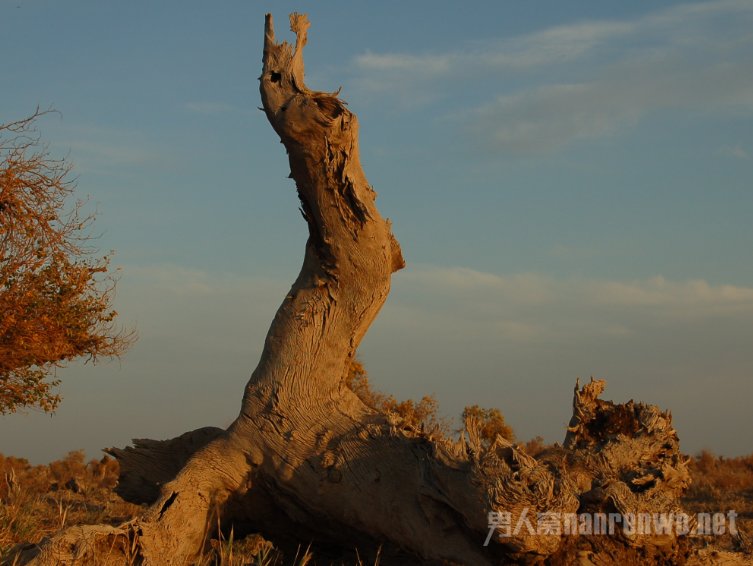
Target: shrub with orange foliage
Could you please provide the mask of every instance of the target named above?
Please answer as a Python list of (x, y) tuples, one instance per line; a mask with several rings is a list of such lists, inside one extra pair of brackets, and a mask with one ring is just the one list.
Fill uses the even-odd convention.
[(516, 439), (512, 428), (505, 421), (504, 417), (498, 408), (482, 408), (476, 404), (465, 408), (462, 414), (462, 421), (467, 424), (471, 421), (475, 422), (479, 432), (479, 437), (483, 444), (488, 447), (492, 444), (498, 435), (512, 442)]
[(95, 217), (83, 211), (84, 202), (66, 203), (76, 188), (70, 177), (71, 166), (64, 160), (55, 160), (41, 143), (33, 123), (46, 112), (37, 110), (33, 115), (22, 120), (0, 125), (0, 414), (12, 412), (22, 406), (37, 406), (46, 411), (53, 411), (61, 399), (52, 389), (59, 383), (54, 379), (48, 380), (55, 368), (74, 358), (83, 357), (93, 360), (101, 356), (108, 357), (121, 355), (134, 339), (133, 333), (116, 330), (114, 322), (117, 314), (111, 307), (116, 280), (109, 272), (109, 256), (101, 256), (91, 245), (90, 226)]
[(417, 428), (432, 436), (447, 436), (450, 430), (448, 421), (438, 415), (438, 402), (433, 395), (425, 396), (419, 401), (399, 401), (392, 395), (386, 395), (374, 390), (371, 386), (365, 369), (359, 360), (353, 359), (344, 383), (367, 405), (380, 412), (395, 415), (399, 418), (401, 426)]

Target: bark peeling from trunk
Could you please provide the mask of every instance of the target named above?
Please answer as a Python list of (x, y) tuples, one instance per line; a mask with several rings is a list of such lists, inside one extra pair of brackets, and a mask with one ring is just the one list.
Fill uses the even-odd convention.
[(359, 159), (357, 118), (334, 93), (315, 92), (305, 87), (303, 56), (309, 24), (305, 15), (291, 14), (290, 21), (296, 44), (277, 43), (271, 14), (266, 16), (260, 93), (265, 114), (284, 145), (309, 232), (302, 268), (271, 324), (260, 361), (246, 386), (239, 416), (227, 430), (199, 429), (169, 441), (135, 441), (135, 447), (109, 450), (121, 463), (120, 493), (128, 500), (152, 503), (141, 518), (121, 527), (70, 528), (38, 548), (33, 564), (122, 564), (127, 553), (135, 562), (153, 566), (181, 566), (192, 563), (202, 551), (219, 513), (224, 521), (251, 524), (272, 538), (294, 532), (346, 547), (380, 545), (419, 560), (478, 565), (507, 563), (510, 559), (570, 563), (574, 552), (590, 552), (593, 563), (607, 563), (620, 556), (673, 556), (679, 549), (677, 536), (568, 537), (560, 534), (506, 534), (501, 526), (489, 529), (489, 513), (509, 513), (514, 525), (525, 514), (603, 512), (623, 513), (679, 511), (679, 496), (690, 479), (669, 414), (639, 402), (618, 405), (599, 399), (605, 383), (596, 380), (575, 389), (572, 419), (563, 445), (534, 458), (500, 437), (489, 447), (480, 442), (478, 422), (469, 421), (459, 440), (435, 439), (368, 408), (343, 382), (358, 345), (389, 294), (391, 274), (405, 266), (399, 244), (374, 204), (376, 195), (363, 173)]

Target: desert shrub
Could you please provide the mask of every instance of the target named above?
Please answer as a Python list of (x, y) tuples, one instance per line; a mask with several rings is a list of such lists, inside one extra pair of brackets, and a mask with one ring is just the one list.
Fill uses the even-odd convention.
[(409, 400), (399, 401), (393, 396), (380, 393), (372, 388), (366, 371), (359, 359), (353, 359), (344, 383), (368, 406), (380, 412), (397, 416), (401, 426), (418, 429), (434, 436), (445, 437), (449, 434), (450, 426), (446, 419), (439, 416), (438, 411), (438, 403), (434, 395), (424, 396), (418, 401)]
[(523, 444), (523, 448), (526, 453), (531, 456), (536, 457), (549, 447), (544, 441), (543, 437), (537, 436)]
[(465, 408), (462, 414), (462, 420), (466, 428), (472, 421), (478, 429), (479, 437), (483, 446), (487, 447), (491, 445), (498, 435), (512, 442), (516, 439), (513, 430), (506, 422), (500, 410), (495, 408), (482, 408), (476, 404)]
[(139, 507), (122, 501), (111, 489), (117, 484), (118, 472), (118, 462), (108, 457), (86, 463), (84, 451), (73, 451), (62, 459), (46, 465), (33, 466), (25, 459), (0, 455), (0, 558), (13, 546), (20, 543), (37, 543), (43, 538), (65, 526), (73, 524), (118, 523), (130, 519), (139, 511)]

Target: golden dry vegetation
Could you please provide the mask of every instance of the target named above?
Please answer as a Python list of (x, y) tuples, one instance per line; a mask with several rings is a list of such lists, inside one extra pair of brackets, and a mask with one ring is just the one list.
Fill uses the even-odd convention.
[[(117, 461), (106, 456), (86, 463), (83, 451), (76, 451), (51, 464), (32, 466), (27, 460), (0, 455), (0, 556), (3, 566), (13, 564), (18, 550), (37, 543), (64, 527), (89, 524), (120, 524), (135, 518), (143, 507), (126, 502), (115, 493), (119, 470)], [(704, 451), (688, 460), (693, 482), (682, 500), (688, 514), (736, 511), (738, 533), (718, 536), (693, 536), (686, 539), (686, 556), (696, 557), (693, 564), (721, 562), (722, 557), (733, 556), (733, 564), (753, 562), (753, 455), (735, 458), (726, 458)], [(365, 560), (356, 549), (327, 548), (307, 540), (267, 541), (261, 533), (236, 532), (234, 527), (220, 528), (220, 520), (215, 516), (216, 524), (208, 526), (206, 549), (199, 566), (226, 565), (303, 566), (307, 564), (340, 565), (380, 564), (381, 559), (378, 554)], [(438, 438), (449, 438), (452, 434), (451, 423), (438, 415), (438, 403), (432, 395), (417, 401), (401, 401), (373, 389), (363, 365), (355, 359), (345, 382), (368, 405), (390, 417), (396, 426), (419, 430)], [(498, 434), (512, 441), (516, 437), (499, 410), (470, 406), (462, 413), (463, 425), (476, 427), (482, 442), (491, 442)], [(535, 456), (548, 448), (540, 436), (520, 445), (530, 455)]]
[(99, 357), (116, 357), (125, 352), (135, 338), (133, 333), (119, 329), (115, 323), (117, 312), (112, 308), (115, 280), (110, 268), (108, 255), (101, 256), (93, 245), (92, 225), (95, 215), (86, 212), (83, 200), (75, 200), (75, 180), (71, 175), (71, 166), (66, 160), (53, 157), (41, 141), (35, 123), (46, 113), (38, 110), (30, 116), (15, 122), (0, 124), (0, 414), (13, 412), (22, 407), (36, 406), (46, 411), (53, 411), (61, 399), (56, 391), (55, 369), (76, 358), (95, 360)]
[[(63, 527), (84, 524), (118, 524), (136, 517), (142, 507), (123, 501), (114, 491), (118, 476), (118, 463), (109, 457), (86, 462), (83, 451), (76, 451), (59, 460), (46, 465), (33, 466), (23, 459), (0, 455), (0, 556), (12, 565), (12, 557), (22, 545), (37, 543)], [(733, 552), (742, 560), (752, 560), (753, 549), (753, 455), (735, 458), (719, 457), (705, 451), (690, 460), (693, 482), (684, 499), (686, 511), (692, 513), (734, 510), (738, 513), (737, 525), (740, 532), (736, 535), (688, 537), (688, 546), (701, 552), (712, 564), (717, 555)], [(309, 546), (311, 541), (286, 542), (279, 547), (263, 538), (263, 534), (236, 534), (232, 528), (209, 540), (201, 565), (232, 565), (379, 564), (379, 557), (363, 561), (356, 549), (343, 549), (338, 558), (333, 559), (333, 550)], [(537, 439), (528, 445), (534, 451), (542, 446), (541, 440)], [(422, 402), (404, 405), (415, 408)], [(436, 419), (436, 413), (429, 418)]]

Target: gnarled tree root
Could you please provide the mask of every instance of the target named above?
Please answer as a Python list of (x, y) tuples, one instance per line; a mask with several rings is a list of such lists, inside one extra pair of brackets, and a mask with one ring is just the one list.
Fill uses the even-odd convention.
[[(410, 552), (416, 560), (444, 560), (462, 564), (502, 564), (511, 561), (534, 562), (547, 558), (550, 564), (570, 564), (576, 555), (597, 565), (630, 558), (647, 563), (679, 560), (685, 550), (675, 533), (626, 535), (619, 522), (613, 535), (566, 534), (562, 522), (559, 535), (540, 532), (541, 513), (582, 514), (680, 513), (679, 497), (690, 480), (669, 415), (652, 406), (639, 403), (615, 404), (599, 399), (604, 381), (593, 381), (575, 390), (574, 413), (563, 447), (555, 446), (535, 459), (499, 436), (489, 448), (482, 445), (475, 422), (466, 423), (467, 433), (459, 440), (433, 439), (412, 428), (393, 423), (364, 423), (346, 435), (328, 440), (307, 462), (319, 485), (312, 485), (307, 473), (293, 474), (285, 480), (260, 468), (247, 477), (252, 489), (238, 490), (226, 498), (221, 510), (222, 523), (261, 532), (272, 540), (300, 537), (367, 551), (382, 545), (386, 555)], [(124, 494), (128, 500), (152, 503), (152, 510), (167, 513), (176, 502), (181, 478), (164, 478), (164, 468), (178, 469), (193, 449), (195, 459), (202, 459), (202, 441), (220, 431), (200, 429), (168, 441), (141, 442), (126, 450), (110, 450), (121, 462)], [(108, 527), (71, 528), (48, 543), (32, 564), (86, 564), (89, 557), (98, 556), (96, 563), (115, 557), (153, 564), (176, 564), (162, 554), (164, 542), (148, 533), (164, 517), (153, 514), (119, 529)], [(509, 526), (522, 525), (516, 535), (500, 523), (490, 537), (488, 512), (509, 513)], [(218, 516), (207, 513), (197, 551), (201, 550)], [(139, 489), (127, 482), (137, 472)], [(167, 479), (159, 500), (153, 496)], [(143, 463), (159, 460), (162, 466), (147, 466)], [(183, 538), (180, 528), (171, 534)]]

